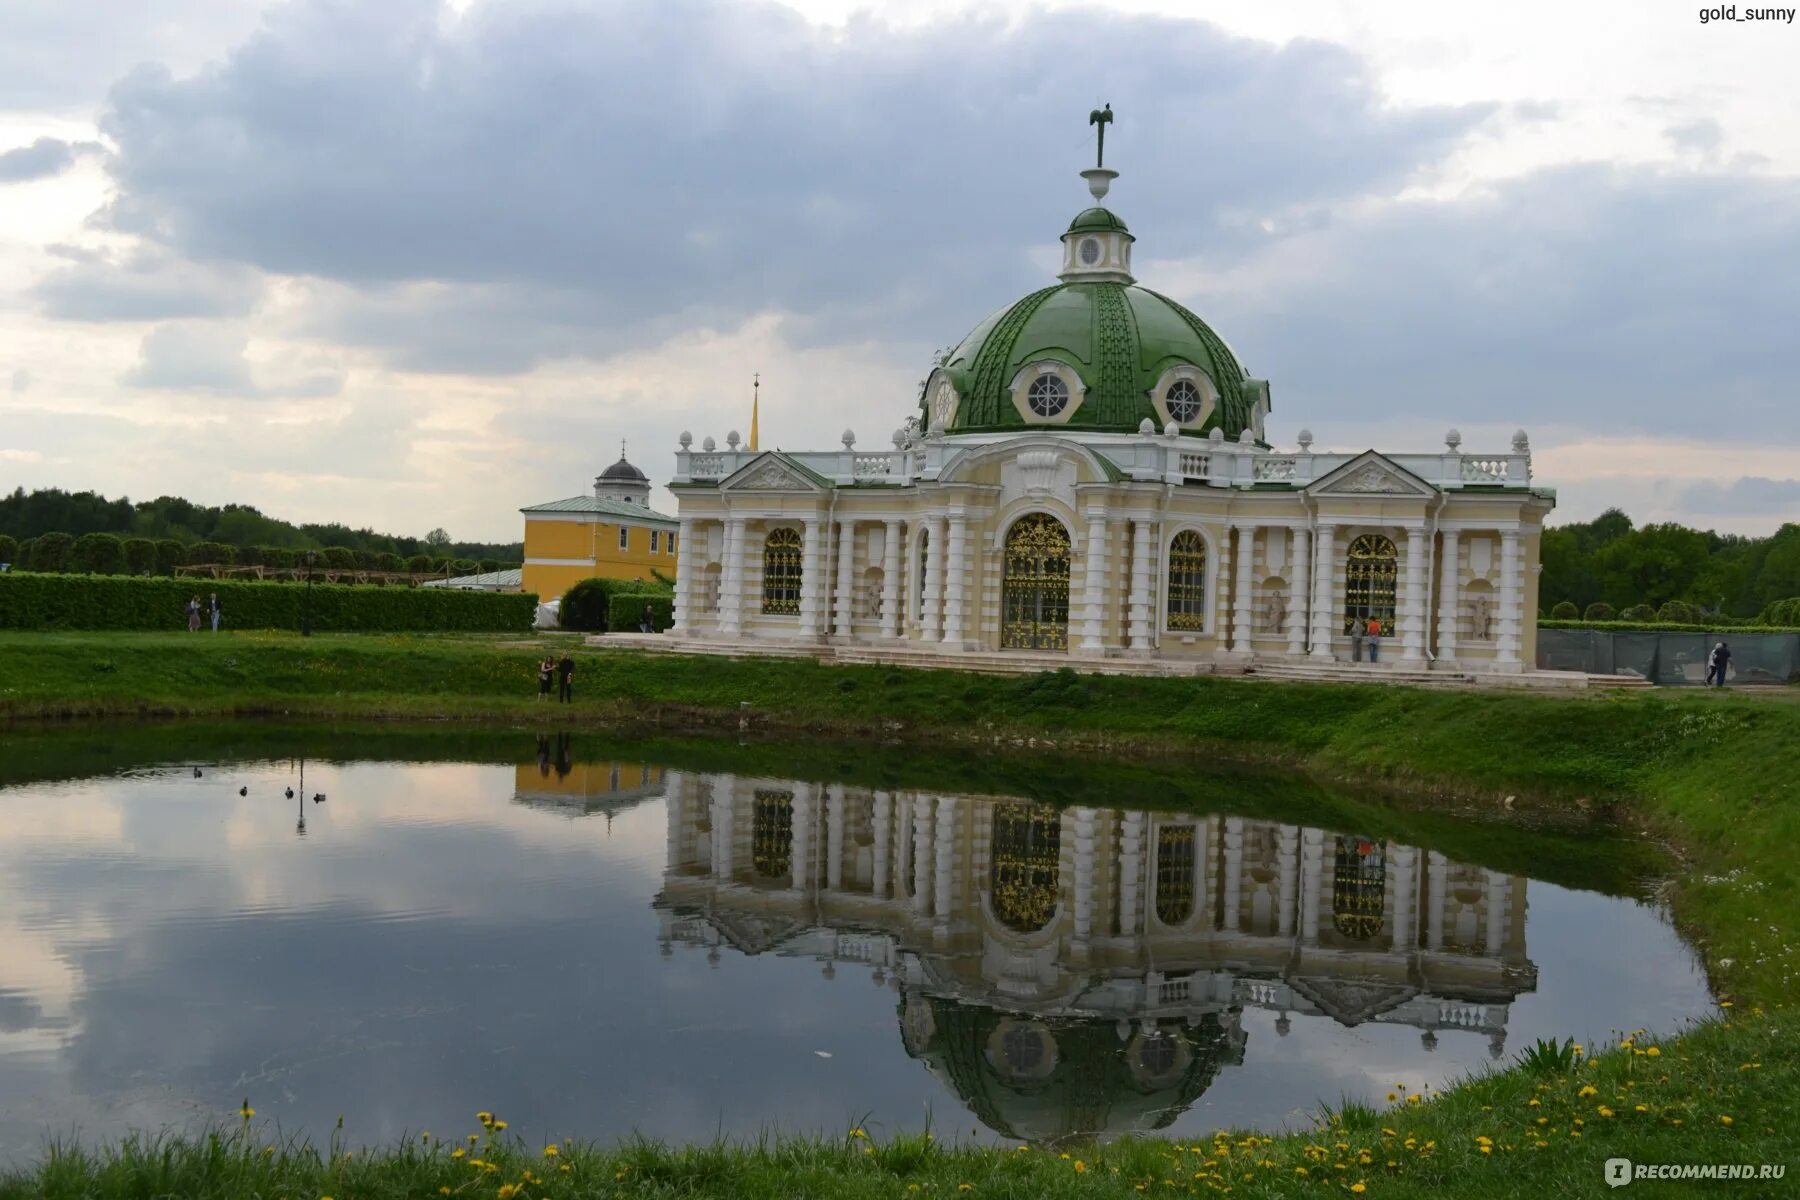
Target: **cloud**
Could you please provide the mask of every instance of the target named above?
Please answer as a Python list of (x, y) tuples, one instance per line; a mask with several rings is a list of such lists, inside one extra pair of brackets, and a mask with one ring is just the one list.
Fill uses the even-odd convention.
[(242, 324), (217, 322), (170, 322), (155, 326), (143, 337), (139, 361), (120, 381), (135, 388), (204, 393), (251, 398), (313, 398), (333, 396), (342, 390), (345, 376), (341, 368), (323, 367), (294, 370), (291, 362), (287, 371), (254, 371), (246, 353), (250, 339)]
[[(685, 0), (664, 4), (477, 4), (458, 20), (428, 0), (377, 5), (301, 2), (280, 9), (226, 59), (187, 78), (146, 66), (114, 87), (101, 126), (119, 149), (110, 165), (117, 194), (103, 221), (189, 258), (329, 281), (352, 289), (333, 327), (345, 336), (386, 340), (406, 366), (514, 370), (522, 359), (607, 351), (670, 322), (726, 326), (771, 309), (812, 319), (814, 338), (887, 333), (938, 339), (1038, 281), (1057, 234), (1084, 198), (1072, 174), (1092, 153), (1084, 113), (1102, 92), (1121, 114), (1108, 147), (1128, 176), (1119, 198), (1174, 243), (1235, 243), (1255, 234), (1255, 218), (1390, 192), (1446, 156), (1496, 108), (1390, 106), (1364, 61), (1339, 47), (1301, 40), (1273, 48), (1191, 21), (1070, 11), (1019, 18), (967, 17), (901, 30), (867, 19), (823, 30), (778, 5)], [(502, 341), (483, 332), (511, 325), (534, 331)]]
[(39, 137), (29, 145), (0, 152), (0, 185), (33, 181), (58, 175), (71, 168), (80, 157), (104, 152), (99, 143), (87, 141), (71, 142), (49, 137)]
[(1700, 118), (1671, 126), (1665, 130), (1665, 135), (1677, 149), (1698, 152), (1705, 154), (1717, 151), (1723, 145), (1724, 133), (1721, 123), (1711, 118)]
[(1726, 516), (1750, 514), (1765, 517), (1785, 515), (1789, 519), (1800, 520), (1800, 479), (1778, 479), (1745, 475), (1727, 483), (1705, 482), (1689, 485), (1680, 494), (1679, 506), (1697, 514)]
[(25, 393), (29, 388), (32, 382), (32, 374), (24, 368), (17, 368), (10, 375), (10, 391), (16, 395)]
[(237, 264), (202, 264), (185, 260), (153, 247), (140, 246), (126, 255), (71, 246), (51, 246), (48, 251), (68, 263), (51, 271), (34, 286), (31, 293), (44, 315), (60, 320), (105, 322), (246, 316), (257, 306), (265, 290), (260, 274)]

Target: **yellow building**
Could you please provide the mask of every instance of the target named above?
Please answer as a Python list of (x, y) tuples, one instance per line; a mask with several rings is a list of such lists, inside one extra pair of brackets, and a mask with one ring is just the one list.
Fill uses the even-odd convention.
[(649, 508), (650, 483), (644, 474), (626, 460), (622, 449), (621, 458), (595, 478), (593, 493), (521, 508), (525, 523), (521, 590), (536, 593), (541, 604), (559, 598), (576, 582), (595, 577), (651, 581), (653, 568), (669, 579), (675, 577), (678, 521)]

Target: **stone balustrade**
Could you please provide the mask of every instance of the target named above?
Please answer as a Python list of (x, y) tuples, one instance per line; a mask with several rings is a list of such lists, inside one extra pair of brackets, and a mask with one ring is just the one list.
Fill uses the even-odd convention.
[[(1241, 489), (1272, 483), (1304, 488), (1359, 456), (1355, 453), (1315, 452), (1308, 446), (1297, 453), (1279, 453), (1253, 444), (1142, 433), (1071, 435), (1082, 445), (1105, 456), (1131, 480)], [(930, 436), (906, 446), (879, 452), (856, 452), (850, 449), (782, 454), (836, 485), (901, 485), (937, 479), (959, 455), (991, 445), (1009, 435)], [(1437, 488), (1454, 491), (1471, 487), (1528, 485), (1532, 476), (1530, 450), (1516, 447), (1507, 453), (1463, 453), (1459, 447), (1433, 454), (1385, 454), (1385, 458)], [(674, 484), (717, 482), (728, 477), (762, 454), (739, 445), (723, 449), (677, 450)]]

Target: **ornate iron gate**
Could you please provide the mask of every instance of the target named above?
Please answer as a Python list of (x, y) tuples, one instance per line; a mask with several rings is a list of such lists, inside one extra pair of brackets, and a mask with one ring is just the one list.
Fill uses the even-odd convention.
[(1046, 514), (1030, 514), (1013, 525), (1006, 537), (1001, 648), (1066, 650), (1068, 642), (1068, 609), (1071, 548), (1069, 534), (1060, 522)]
[(1348, 633), (1352, 619), (1379, 621), (1382, 635), (1391, 637), (1395, 632), (1395, 622), (1398, 578), (1397, 549), (1393, 541), (1381, 535), (1365, 534), (1354, 539), (1349, 548), (1346, 565), (1346, 607), (1342, 631)]

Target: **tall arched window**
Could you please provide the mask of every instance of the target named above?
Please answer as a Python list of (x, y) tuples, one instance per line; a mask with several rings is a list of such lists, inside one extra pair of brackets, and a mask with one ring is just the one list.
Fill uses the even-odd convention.
[(1364, 534), (1354, 539), (1349, 547), (1346, 566), (1346, 607), (1343, 631), (1348, 632), (1351, 619), (1378, 621), (1382, 635), (1393, 634), (1397, 592), (1397, 550), (1394, 542), (1387, 537), (1375, 534)]
[(1194, 881), (1196, 852), (1196, 828), (1193, 824), (1162, 825), (1157, 832), (1156, 885), (1155, 903), (1158, 920), (1165, 925), (1179, 925), (1193, 916), (1195, 899)]
[(764, 546), (763, 594), (762, 611), (766, 614), (793, 615), (799, 611), (803, 569), (801, 536), (793, 528), (780, 528), (770, 531)]
[(1341, 835), (1336, 838), (1334, 861), (1333, 905), (1334, 927), (1341, 933), (1355, 940), (1366, 941), (1375, 937), (1382, 928), (1385, 904), (1385, 844), (1350, 835)]
[(1172, 631), (1199, 632), (1204, 630), (1206, 619), (1206, 544), (1201, 535), (1194, 530), (1184, 530), (1176, 535), (1170, 545), (1168, 568), (1167, 628)]

